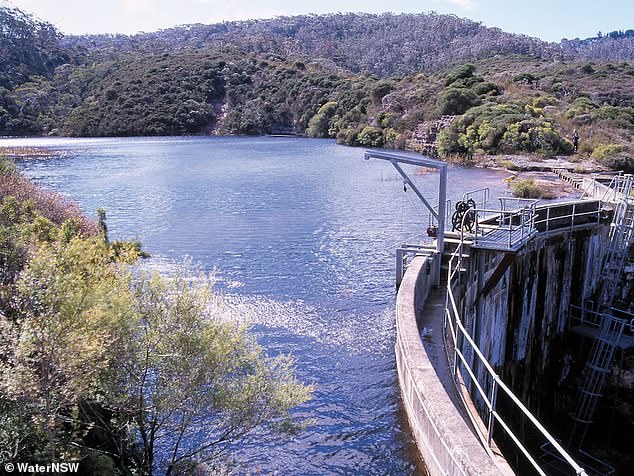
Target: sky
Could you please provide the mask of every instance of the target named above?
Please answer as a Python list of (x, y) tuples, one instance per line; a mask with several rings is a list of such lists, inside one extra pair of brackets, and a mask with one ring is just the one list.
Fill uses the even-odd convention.
[(634, 0), (579, 0), (575, 1), (545, 0), (419, 0), (393, 0), (387, 1), (365, 0), (150, 0), (0, 0), (0, 3), (10, 3), (54, 25), (65, 34), (102, 33), (119, 33), (132, 34), (142, 31), (149, 32), (184, 24), (199, 23), (209, 24), (225, 21), (314, 13), (361, 12), (373, 13), (428, 12), (449, 13), (479, 21), (488, 26), (497, 27), (509, 32), (525, 34), (549, 41), (558, 41), (564, 38), (585, 38), (594, 36), (599, 32), (634, 29)]

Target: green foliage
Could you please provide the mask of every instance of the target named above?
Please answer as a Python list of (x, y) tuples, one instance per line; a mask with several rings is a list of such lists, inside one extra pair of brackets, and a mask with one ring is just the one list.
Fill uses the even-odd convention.
[[(189, 461), (203, 462), (217, 458), (234, 441), (264, 424), (273, 424), (276, 429), (294, 429), (297, 423), (289, 415), (289, 409), (308, 400), (311, 390), (298, 382), (293, 374), (292, 361), (286, 357), (268, 358), (247, 329), (223, 318), (218, 312), (210, 281), (200, 274), (194, 284), (190, 283), (191, 269), (186, 268), (185, 272), (166, 279), (157, 274), (139, 274), (133, 285), (139, 323), (128, 343), (127, 362), (120, 375), (117, 400), (121, 410), (130, 414), (142, 439), (141, 472), (150, 475), (154, 466), (168, 474)], [(164, 449), (157, 451), (159, 440)], [(202, 428), (206, 438), (200, 439)]]
[(453, 115), (462, 114), (472, 107), (478, 105), (480, 101), (478, 96), (471, 89), (451, 87), (442, 91), (437, 98), (437, 111), (439, 115)]
[(602, 161), (603, 164), (610, 168), (614, 170), (618, 170), (622, 171), (626, 173), (634, 173), (634, 157), (630, 154), (624, 152), (622, 153), (605, 157)]
[[(7, 48), (0, 64), (0, 134), (98, 136), (279, 133), (338, 138), (341, 143), (360, 146), (359, 137), (365, 126), (381, 128), (384, 146), (401, 148), (422, 122), (447, 114), (457, 116), (480, 104), (522, 104), (524, 119), (543, 118), (555, 132), (593, 126), (592, 142), (629, 142), (634, 128), (634, 68), (627, 63), (552, 62), (554, 48), (537, 40), (509, 35), (465, 20), (443, 15), (341, 15), (305, 16), (212, 26), (196, 25), (129, 37), (117, 36), (66, 37), (60, 44), (58, 31), (16, 10), (0, 7), (0, 19)], [(495, 151), (507, 129), (491, 118), (489, 128), (447, 132), (440, 140), (444, 152), (470, 154), (478, 150)], [(519, 152), (564, 153), (569, 145), (557, 139), (546, 124), (525, 124), (505, 137), (504, 150)], [(561, 46), (569, 59), (574, 57), (576, 45), (588, 54), (615, 57), (602, 38), (596, 40), (589, 51), (583, 43), (565, 40)], [(610, 39), (612, 49), (619, 40), (620, 56), (629, 38)], [(371, 138), (362, 135), (362, 143), (379, 143), (376, 133)], [(42, 213), (58, 225), (65, 220), (51, 217), (41, 206)], [(460, 65), (443, 74), (447, 64)], [(292, 57), (283, 55), (292, 43)], [(311, 56), (330, 60), (308, 61)]]
[(98, 217), (98, 221), (97, 225), (102, 236), (105, 242), (108, 243), (109, 239), (108, 238), (108, 232), (106, 218), (106, 211), (102, 208), (98, 208), (97, 211)]
[(531, 85), (537, 82), (539, 78), (537, 77), (533, 74), (528, 72), (524, 72), (517, 75), (513, 77), (513, 81), (517, 83), (523, 83)]
[(142, 135), (170, 135), (200, 132), (203, 128), (213, 122), (215, 115), (212, 103), (223, 94), (222, 69), (224, 64), (213, 56), (183, 52), (177, 55), (166, 54), (159, 57), (136, 56), (106, 64), (94, 73), (95, 79), (80, 105), (72, 109), (66, 120), (61, 125), (62, 131), (71, 135), (92, 136), (115, 135), (119, 136)]
[(441, 132), (439, 139), (439, 151), (441, 155), (456, 154), (470, 154), (479, 149), (487, 153), (497, 153), (534, 152), (546, 154), (568, 153), (572, 151), (571, 144), (555, 130), (553, 124), (542, 116), (539, 111), (532, 108), (526, 108), (519, 104), (510, 103), (508, 104), (488, 104), (470, 109), (447, 128)]
[(366, 126), (360, 132), (357, 137), (357, 141), (359, 145), (366, 147), (381, 147), (384, 142), (383, 133), (381, 129), (376, 127)]
[(370, 98), (373, 104), (380, 105), (383, 98), (388, 94), (396, 89), (396, 84), (392, 81), (386, 80), (382, 80), (377, 83), (370, 91)]
[(498, 145), (501, 152), (513, 152), (517, 151), (532, 152), (537, 152), (551, 155), (559, 153), (571, 153), (572, 149), (566, 140), (562, 138), (554, 129), (551, 123), (540, 119), (530, 119), (510, 124), (500, 140)]
[(510, 160), (503, 160), (499, 162), (500, 165), (506, 169), (512, 171), (516, 171), (520, 170), (518, 166)]
[(621, 170), (627, 173), (631, 173), (634, 172), (634, 158), (623, 145), (617, 144), (599, 144), (592, 150), (592, 157), (613, 170)]
[(569, 108), (566, 113), (566, 117), (573, 118), (587, 114), (598, 107), (589, 97), (581, 96), (574, 100)]
[(615, 128), (619, 128), (631, 130), (634, 129), (634, 107), (617, 107), (608, 105), (604, 105), (593, 111), (593, 119), (599, 121), (603, 120), (609, 123), (609, 125)]
[(4, 5), (0, 5), (0, 52), (0, 87), (10, 88), (15, 85), (25, 82), (30, 75), (48, 74), (58, 65), (68, 61), (68, 53), (62, 49), (59, 43), (60, 34), (51, 24), (40, 21), (20, 10)]
[(488, 81), (484, 81), (475, 84), (472, 88), (474, 93), (481, 96), (485, 95), (494, 96), (501, 94), (501, 88), (496, 84), (492, 82)]
[[(171, 475), (197, 462), (216, 459), (247, 434), (260, 427), (287, 432), (297, 430), (303, 425), (289, 414), (292, 408), (308, 399), (312, 390), (296, 380), (291, 359), (284, 356), (269, 359), (250, 332), (225, 315), (212, 292), (210, 280), (193, 275), (190, 268), (171, 279), (132, 271), (123, 264), (135, 262), (143, 254), (138, 243), (106, 241), (106, 212), (99, 210), (101, 234), (82, 235), (79, 220), (69, 219), (58, 225), (41, 214), (35, 200), (3, 194), (0, 210), (0, 354), (0, 457), (4, 460), (38, 462), (81, 460), (82, 470), (94, 474), (132, 473), (151, 474), (157, 467)], [(25, 181), (9, 166), (4, 177)]]
[(465, 64), (456, 68), (447, 75), (443, 84), (446, 88), (447, 87), (461, 80), (466, 80), (474, 77), (475, 70), (475, 66), (472, 64)]
[(330, 131), (332, 127), (332, 120), (337, 110), (338, 104), (334, 101), (329, 101), (320, 108), (317, 114), (310, 119), (306, 133), (309, 137), (322, 138), (330, 136)]
[(392, 128), (388, 128), (385, 132), (385, 144), (387, 147), (394, 148), (398, 148), (398, 143), (400, 135), (396, 130)]
[(17, 279), (12, 304), (15, 321), (2, 320), (2, 340), (9, 344), (2, 350), (6, 363), (0, 375), (0, 390), (5, 398), (21, 404), (22, 411), (36, 424), (45, 428), (47, 452), (52, 459), (59, 453), (77, 456), (73, 448), (78, 429), (66, 423), (66, 416), (76, 411), (78, 403), (83, 399), (94, 398), (102, 390), (114, 357), (120, 354), (120, 343), (129, 332), (133, 309), (127, 279), (112, 266), (108, 266), (104, 242), (75, 238), (67, 244), (62, 242), (40, 245)]
[(337, 142), (341, 144), (353, 146), (359, 145), (358, 138), (360, 134), (364, 127), (358, 124), (351, 124), (344, 129), (340, 130), (337, 135)]
[(20, 457), (28, 450), (33, 457), (42, 449), (38, 447), (37, 440), (37, 430), (33, 425), (30, 419), (25, 416), (20, 406), (1, 397), (0, 398), (0, 461), (18, 461)]
[(7, 177), (14, 177), (19, 174), (16, 166), (14, 162), (1, 155), (0, 156), (0, 176)]
[(609, 157), (617, 155), (624, 151), (624, 146), (617, 144), (598, 144), (593, 150), (591, 156), (595, 159), (599, 160), (603, 160)]
[(510, 186), (513, 193), (516, 197), (523, 198), (540, 198), (545, 197), (546, 193), (539, 185), (535, 183), (534, 179), (528, 178), (530, 179), (520, 179), (512, 181)]

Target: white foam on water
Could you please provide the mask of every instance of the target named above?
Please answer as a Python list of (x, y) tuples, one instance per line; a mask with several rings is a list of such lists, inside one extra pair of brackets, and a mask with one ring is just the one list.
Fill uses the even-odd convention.
[[(296, 336), (308, 338), (323, 346), (336, 348), (349, 354), (366, 353), (381, 355), (391, 351), (393, 345), (395, 321), (394, 308), (391, 304), (384, 306), (368, 306), (364, 309), (344, 308), (311, 304), (301, 299), (288, 299), (258, 295), (249, 295), (237, 294), (231, 291), (244, 287), (244, 283), (223, 276), (221, 272), (215, 271), (208, 275), (217, 288), (222, 287), (223, 291), (218, 290), (214, 306), (211, 310), (212, 317), (223, 320), (231, 320), (249, 327), (260, 326), (273, 329), (282, 329)], [(173, 274), (184, 268), (183, 262), (156, 257), (142, 264), (142, 268), (168, 275)], [(199, 279), (192, 272), (192, 280)]]
[(281, 328), (295, 335), (310, 338), (323, 346), (336, 348), (350, 354), (363, 353), (374, 353), (382, 355), (391, 350), (393, 345), (394, 325), (394, 312), (392, 308), (364, 311), (331, 309), (308, 304), (301, 300), (280, 300), (264, 296), (247, 296), (232, 294), (224, 294), (219, 297), (218, 312), (231, 319), (249, 326), (264, 326), (270, 328)]

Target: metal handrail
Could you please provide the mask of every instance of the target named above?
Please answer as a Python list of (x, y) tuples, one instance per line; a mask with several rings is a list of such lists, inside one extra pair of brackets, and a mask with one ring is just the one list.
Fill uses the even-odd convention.
[[(622, 170), (610, 173), (595, 173), (591, 174), (590, 181), (587, 186), (583, 191), (582, 198), (588, 195), (597, 196), (597, 190), (601, 190), (603, 194), (601, 198), (601, 202), (615, 201), (627, 199), (632, 187), (632, 174), (623, 174)], [(607, 185), (598, 181), (596, 177), (608, 175), (607, 176), (613, 175), (609, 184)]]
[[(504, 383), (484, 356), (463, 325), (462, 320), (453, 291), (454, 280), (460, 281), (460, 271), (462, 267), (464, 240), (464, 233), (461, 233), (461, 242), (450, 257), (447, 284), (447, 293), (443, 327), (445, 338), (447, 329), (450, 331), (454, 354), (453, 363), (449, 357), (449, 349), (445, 346), (447, 357), (453, 370), (452, 374), (456, 385), (460, 385), (458, 378), (459, 366), (458, 361), (462, 362), (462, 367), (467, 372), (479, 394), (488, 409), (487, 440), (490, 447), (492, 442), (494, 422), (498, 422), (535, 469), (540, 475), (547, 476), (532, 455), (510, 428), (496, 409), (497, 394), (500, 389), (508, 396), (515, 405), (531, 422), (572, 468), (577, 476), (587, 476), (587, 474), (561, 446), (555, 439)], [(467, 342), (492, 380), (490, 394), (483, 389), (458, 344), (459, 336)], [(462, 229), (464, 229), (464, 216)]]
[(515, 204), (515, 208), (512, 210), (517, 210), (517, 209), (526, 207), (527, 206), (531, 207), (536, 205), (539, 201), (539, 199), (529, 199), (517, 197), (499, 197), (498, 199), (500, 202), (501, 210), (505, 211), (507, 210), (506, 203), (510, 202)]
[[(570, 228), (574, 228), (579, 222), (578, 218), (589, 216), (596, 216), (597, 222), (598, 224), (603, 217), (604, 209), (600, 204), (600, 200), (596, 210), (584, 211), (578, 211), (577, 205), (580, 203), (576, 201), (574, 202), (561, 202), (547, 205), (543, 207), (540, 207), (540, 211), (546, 210), (546, 217), (535, 221), (535, 226), (545, 224), (545, 231), (557, 230), (568, 227), (567, 225), (554, 227), (550, 225), (555, 221), (564, 221), (570, 218)], [(571, 213), (558, 216), (551, 216), (551, 210), (564, 207), (569, 205), (571, 208)]]
[[(563, 228), (574, 228), (575, 226), (588, 224), (586, 217), (595, 217), (598, 224), (603, 217), (604, 209), (600, 204), (594, 210), (580, 210), (579, 202), (569, 202), (549, 204), (539, 208), (540, 213), (545, 210), (545, 218), (537, 219), (537, 200), (517, 199), (518, 201), (523, 200), (526, 205), (518, 209), (506, 210), (504, 203), (501, 210), (487, 209), (474, 209), (475, 215), (475, 236), (485, 236), (487, 232), (503, 229), (509, 231), (509, 246), (513, 247), (514, 241), (520, 243), (534, 230), (543, 225), (543, 231), (559, 230)], [(550, 211), (562, 208), (570, 206), (570, 213), (554, 216)], [(521, 230), (520, 235), (513, 241), (512, 232)], [(488, 223), (494, 216), (498, 217), (496, 222)], [(554, 226), (555, 222), (560, 224)], [(562, 220), (565, 224), (561, 225)]]
[[(488, 187), (481, 188), (465, 192), (462, 196), (461, 201), (466, 203), (470, 198), (475, 202), (477, 207), (481, 208), (485, 208), (487, 203), (488, 203), (489, 199), (490, 192)], [(479, 194), (483, 200), (479, 201), (473, 197), (477, 197)]]
[[(511, 248), (518, 244), (523, 242), (532, 235), (535, 229), (535, 202), (518, 209), (510, 210), (478, 209), (474, 209), (475, 217), (475, 230), (474, 232), (476, 245), (479, 236), (484, 237), (489, 233), (496, 231), (503, 230), (508, 233), (508, 241), (506, 245)], [(497, 216), (496, 222), (488, 223), (495, 216)], [(519, 230), (519, 237), (513, 234)]]

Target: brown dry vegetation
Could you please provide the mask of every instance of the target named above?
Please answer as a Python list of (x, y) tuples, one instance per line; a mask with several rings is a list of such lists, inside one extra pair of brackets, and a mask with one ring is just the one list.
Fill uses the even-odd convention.
[[(0, 173), (0, 201), (7, 196), (13, 196), (20, 203), (30, 200), (34, 202), (36, 208), (40, 214), (58, 226), (69, 220), (75, 224), (82, 235), (87, 236), (96, 234), (98, 230), (96, 223), (84, 215), (81, 210), (76, 204), (57, 192), (40, 188), (22, 176), (14, 170), (10, 170), (6, 173)], [(0, 157), (3, 170), (13, 165)]]

